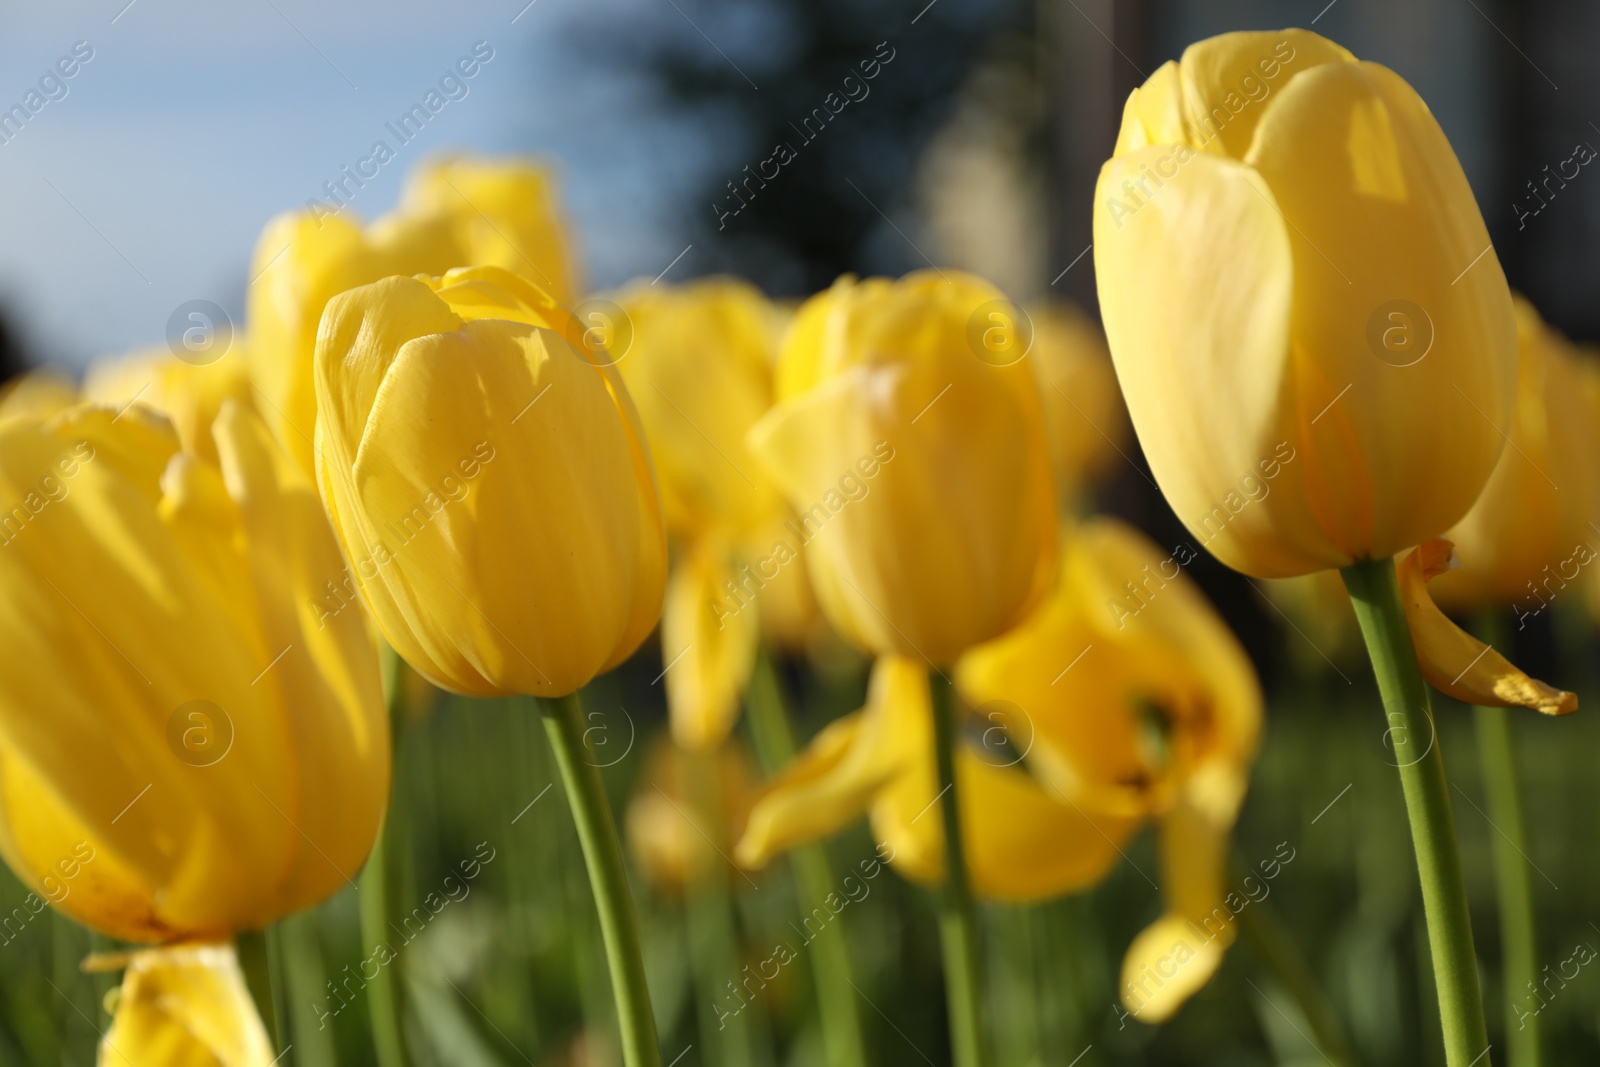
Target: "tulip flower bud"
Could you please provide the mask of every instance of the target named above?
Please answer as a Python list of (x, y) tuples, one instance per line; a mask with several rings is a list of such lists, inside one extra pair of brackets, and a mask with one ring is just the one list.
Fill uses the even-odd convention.
[(528, 164), (480, 162), (462, 159), (424, 166), (410, 173), (400, 208), (365, 228), (350, 214), (323, 209), (282, 214), (269, 222), (258, 240), (252, 263), (247, 314), (253, 341), (248, 353), (251, 378), (261, 402), (260, 409), (284, 448), (313, 476), (313, 438), (317, 412), (311, 366), (318, 328), (327, 301), (340, 292), (392, 275), (441, 274), (450, 269), (481, 263), (498, 265), (531, 279), (564, 302), (571, 287), (566, 248), (541, 172)]
[(492, 265), (517, 273), (540, 285), (560, 303), (569, 304), (581, 294), (571, 248), (564, 234), (552, 177), (541, 166), (522, 160), (486, 160), (467, 157), (448, 157), (423, 164), (408, 173), (397, 215), (416, 218), (441, 217), (447, 220), (466, 256), (454, 265)]
[(1600, 531), (1590, 525), (1597, 517), (1594, 478), (1600, 459), (1600, 437), (1586, 400), (1584, 357), (1544, 322), (1530, 303), (1518, 298), (1519, 381), (1515, 414), (1504, 453), (1474, 507), (1446, 536), (1454, 543), (1461, 566), (1443, 573), (1428, 586), (1435, 599), (1447, 607), (1516, 607), (1519, 615), (1538, 614), (1571, 585), (1581, 583), (1600, 543)]
[(627, 657), (653, 628), (660, 613), (666, 564), (665, 537), (649, 455), (637, 414), (616, 369), (591, 362), (565, 339), (572, 321), (544, 291), (508, 271), (486, 267), (454, 271), (439, 279), (390, 278), (343, 293), (328, 304), (316, 350), (318, 481), (336, 532), (371, 615), (395, 649), (420, 673), (443, 688), (476, 696), (568, 694)]
[(376, 651), (360, 611), (327, 613), (318, 602), (342, 575), (342, 562), (316, 495), (251, 412), (226, 400), (213, 429), (218, 467), (182, 452), (168, 422), (144, 408), (75, 407), (47, 421), (18, 417), (0, 426), (0, 589), (0, 641), (8, 650), (8, 668), (0, 674), (0, 851), (18, 876), (71, 917), (121, 940), (156, 942), (218, 937), (263, 926), (351, 884), (374, 840), (388, 796), (390, 749)]
[(1413, 89), (1396, 74), (1307, 31), (1226, 34), (1193, 45), (1130, 95), (1114, 155), (1103, 167), (1096, 190), (1094, 251), (1103, 319), (1129, 411), (1156, 480), (1180, 519), (1225, 564), (1257, 577), (1287, 577), (1393, 555), (1444, 532), (1470, 509), (1499, 457), (1512, 412), (1516, 372), (1515, 328), (1509, 292), (1469, 185), (1439, 125)]
[(899, 279), (842, 280), (801, 307), (779, 358), (777, 406), (750, 431), (751, 449), (763, 460), (792, 507), (819, 603), (836, 630), (867, 650), (949, 664), (965, 649), (1015, 626), (1045, 591), (1053, 573), (1056, 544), (1055, 499), (1037, 388), (1019, 333), (1017, 312), (993, 287), (967, 274), (927, 271)]

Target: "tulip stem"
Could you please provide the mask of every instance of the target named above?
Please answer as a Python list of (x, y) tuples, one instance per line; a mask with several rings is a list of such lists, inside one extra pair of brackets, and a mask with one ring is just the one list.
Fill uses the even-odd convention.
[[(1508, 1067), (1539, 1067), (1542, 1059), (1538, 1011), (1527, 1012), (1528, 993), (1537, 980), (1536, 937), (1532, 891), (1526, 858), (1525, 830), (1514, 747), (1506, 708), (1476, 707), (1474, 711), (1480, 763), (1485, 782), (1490, 819), (1498, 832), (1491, 836), (1502, 942), (1502, 976), (1506, 1006), (1506, 1043)], [(1474, 628), (1487, 644), (1504, 647), (1506, 638), (1500, 617), (1487, 611)]]
[[(389, 844), (386, 840), (392, 828), (393, 798), (391, 783), (390, 803), (360, 877), (358, 888), (358, 917), (362, 944), (368, 952), (389, 940)], [(372, 1033), (376, 1061), (380, 1067), (405, 1067), (404, 1041), (401, 1032), (398, 981), (391, 967), (385, 966), (367, 985), (369, 1025)], [(405, 669), (404, 661), (388, 644), (380, 649), (391, 736), (392, 762), (395, 769), (400, 766), (400, 742), (404, 727), (400, 713)]]
[(1387, 734), (1399, 769), (1418, 867), (1448, 1067), (1489, 1067), (1488, 1042), (1471, 927), (1445, 770), (1428, 696), (1401, 601), (1393, 559), (1385, 558), (1353, 564), (1342, 571), (1371, 659), (1386, 712)]
[(583, 741), (584, 723), (580, 698), (575, 694), (538, 701), (578, 832), (599, 917), (616, 1004), (624, 1061), (627, 1067), (660, 1067), (661, 1059), (643, 961), (640, 934), (617, 833), (598, 767), (590, 760)]
[(266, 1032), (274, 1047), (281, 1048), (283, 1044), (278, 1015), (278, 1005), (271, 963), (271, 954), (265, 930), (241, 931), (235, 938), (236, 952), (240, 966)]
[(929, 676), (940, 789), (939, 798), (945, 845), (945, 873), (940, 924), (954, 1067), (986, 1067), (987, 1061), (982, 1028), (983, 980), (975, 907), (966, 866), (955, 765), (957, 733), (956, 695), (949, 680), (934, 667)]
[[(841, 915), (818, 932), (812, 944), (813, 973), (826, 1062), (832, 1067), (866, 1067), (867, 1060), (845, 929), (845, 916)], [(747, 693), (748, 719), (760, 762), (766, 775), (775, 774), (793, 760), (796, 751), (779, 683), (766, 647), (759, 649)], [(835, 882), (825, 848), (818, 843), (796, 848), (790, 855), (802, 909), (809, 916), (813, 908), (823, 905)]]

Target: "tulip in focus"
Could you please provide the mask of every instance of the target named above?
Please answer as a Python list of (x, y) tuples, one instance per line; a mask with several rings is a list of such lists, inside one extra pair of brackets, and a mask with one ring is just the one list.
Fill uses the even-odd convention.
[(311, 477), (316, 406), (311, 363), (326, 302), (339, 293), (392, 275), (441, 274), (453, 268), (489, 263), (520, 273), (566, 302), (572, 283), (559, 221), (555, 217), (542, 171), (530, 163), (449, 159), (419, 167), (409, 175), (400, 208), (364, 229), (353, 214), (322, 209), (285, 213), (271, 220), (260, 235), (252, 261), (247, 317), (252, 340), (248, 353), (251, 378), (259, 392), (262, 412), (281, 442)]
[[(1262, 703), (1255, 672), (1237, 641), (1181, 571), (1180, 562), (1116, 520), (1097, 518), (1067, 537), (1057, 585), (1037, 611), (1012, 632), (968, 652), (955, 667), (956, 689), (986, 725), (981, 744), (968, 742), (957, 753), (963, 827), (973, 887), (980, 897), (1014, 903), (1034, 902), (1089, 888), (1106, 876), (1133, 835), (1149, 821), (1158, 824), (1165, 912), (1130, 945), (1123, 967), (1122, 999), (1131, 1013), (1152, 1024), (1169, 1016), (1211, 977), (1235, 934), (1243, 897), (1231, 887), (1226, 865), (1229, 835), (1243, 797), (1260, 730)], [(868, 811), (881, 854), (909, 877), (929, 884), (943, 881), (944, 856), (926, 672), (914, 660), (885, 656), (874, 670), (867, 708), (832, 724), (763, 792), (734, 858), (757, 867), (782, 850), (833, 833)], [(1128, 601), (1129, 580), (1147, 590), (1143, 601)]]
[(719, 277), (680, 287), (638, 284), (616, 296), (629, 325), (628, 345), (617, 353), (617, 364), (646, 428), (660, 484), (666, 529), (678, 547), (661, 622), (662, 657), (674, 738), (686, 748), (702, 750), (721, 744), (734, 724), (763, 634), (786, 644), (802, 638), (813, 607), (790, 509), (744, 444), (747, 431), (771, 408), (773, 364), (786, 317), (750, 284)]
[(52, 417), (0, 421), (0, 498), (25, 503), (5, 516), (0, 553), (0, 634), (11, 656), (0, 682), (0, 851), (13, 870), (69, 916), (118, 940), (159, 944), (112, 962), (129, 970), (101, 1063), (223, 1062), (264, 1067), (272, 1057), (228, 940), (317, 903), (351, 882), (373, 845), (388, 795), (390, 746), (375, 649), (359, 611), (319, 620), (314, 601), (342, 564), (319, 501), (257, 417), (226, 399), (211, 430), (216, 466), (183, 451), (169, 423), (137, 404), (124, 411), (82, 405)]
[(843, 279), (802, 306), (783, 346), (777, 373), (777, 405), (752, 430), (748, 441), (798, 516), (817, 600), (832, 625), (851, 641), (874, 654), (918, 657), (934, 664), (951, 664), (965, 649), (1014, 627), (1048, 589), (1056, 559), (1055, 500), (1037, 386), (1015, 335), (1016, 310), (988, 283), (958, 272), (924, 271), (899, 279)]
[(1128, 410), (1156, 480), (1181, 521), (1223, 563), (1256, 577), (1288, 577), (1391, 556), (1443, 533), (1467, 513), (1496, 465), (1514, 409), (1517, 333), (1507, 284), (1460, 163), (1426, 105), (1400, 76), (1308, 31), (1230, 33), (1194, 44), (1130, 95), (1113, 157), (1102, 168), (1095, 194), (1094, 252), (1102, 313)]
[(318, 482), (356, 585), (379, 628), (400, 655), (434, 685), (473, 696), (565, 696), (625, 659), (653, 629), (660, 612), (666, 565), (665, 537), (646, 439), (627, 390), (614, 368), (593, 363), (565, 340), (570, 317), (539, 287), (503, 269), (487, 267), (453, 271), (439, 279), (393, 277), (343, 293), (328, 304), (316, 351)]

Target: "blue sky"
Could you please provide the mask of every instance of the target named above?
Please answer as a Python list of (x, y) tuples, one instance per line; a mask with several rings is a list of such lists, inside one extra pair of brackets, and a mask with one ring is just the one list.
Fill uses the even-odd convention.
[[(597, 0), (516, 0), (450, 5), (403, 0), (237, 0), (223, 5), (180, 0), (67, 0), (9, 11), (0, 45), (0, 107), (10, 108), (79, 40), (94, 48), (94, 57), (70, 80), (66, 98), (49, 102), (0, 152), (0, 300), (41, 355), (72, 364), (126, 348), (160, 342), (172, 309), (191, 299), (211, 299), (236, 316), (242, 313), (250, 250), (261, 225), (275, 212), (305, 203), (345, 163), (353, 163), (478, 40), (495, 49), (461, 100), (452, 102), (360, 192), (354, 206), (367, 219), (393, 206), (405, 167), (435, 151), (536, 154), (555, 164), (589, 279), (600, 286), (659, 271), (683, 249), (671, 222), (700, 167), (714, 165), (704, 132), (655, 112), (647, 88), (618, 64), (608, 63), (594, 29), (625, 16), (632, 30), (691, 33), (669, 6)], [(693, 274), (692, 252), (673, 270)]]

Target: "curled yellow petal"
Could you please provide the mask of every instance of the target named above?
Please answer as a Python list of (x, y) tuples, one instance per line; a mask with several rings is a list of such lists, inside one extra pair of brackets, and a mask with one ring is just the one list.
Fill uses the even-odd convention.
[(269, 1040), (245, 982), (231, 943), (187, 943), (135, 952), (126, 958), (126, 969), (111, 1026), (102, 1039), (97, 1060), (100, 1067), (156, 1067), (218, 1065), (222, 1067), (267, 1067), (275, 1061)]
[(717, 540), (694, 546), (680, 561), (668, 584), (661, 624), (662, 655), (667, 665), (665, 676), (673, 737), (678, 744), (693, 751), (704, 751), (724, 742), (735, 721), (761, 636), (756, 605), (729, 597), (724, 585), (734, 580), (728, 549)]
[(832, 722), (765, 790), (750, 815), (746, 829), (733, 857), (741, 866), (758, 869), (783, 850), (832, 834), (867, 811), (883, 785), (901, 769), (907, 750), (915, 750), (917, 716), (927, 719), (928, 697), (925, 669), (916, 660), (882, 656), (874, 668), (865, 709)]
[(1136, 937), (1124, 957), (1121, 995), (1126, 1009), (1145, 1023), (1156, 1024), (1170, 1017), (1212, 977), (1237, 934), (1237, 912), (1247, 904), (1225, 888), (1224, 877), (1232, 815), (1221, 816), (1199, 804), (1181, 803), (1162, 820), (1160, 835), (1163, 893), (1167, 905), (1165, 913)]
[(1577, 694), (1554, 688), (1525, 674), (1492, 648), (1459, 628), (1435, 605), (1427, 589), (1427, 582), (1453, 566), (1455, 548), (1448, 540), (1432, 539), (1412, 551), (1400, 561), (1397, 568), (1403, 604), (1424, 678), (1434, 688), (1465, 703), (1490, 707), (1525, 706), (1549, 715), (1563, 715), (1577, 710)]

